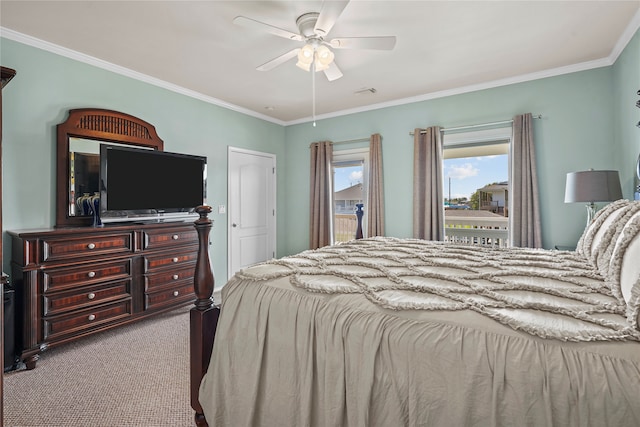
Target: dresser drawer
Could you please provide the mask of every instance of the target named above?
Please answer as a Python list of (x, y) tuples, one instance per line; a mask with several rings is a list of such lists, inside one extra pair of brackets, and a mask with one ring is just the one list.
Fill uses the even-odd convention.
[(49, 295), (44, 295), (44, 312), (45, 316), (49, 316), (63, 313), (67, 311), (81, 309), (122, 299), (131, 297), (131, 279), (124, 279), (126, 280), (115, 281), (93, 286), (86, 286), (80, 289), (75, 289), (71, 291), (54, 293)]
[(194, 227), (192, 226), (170, 230), (164, 230), (160, 229), (156, 230), (144, 230), (143, 234), (144, 250), (149, 249), (174, 248), (179, 245), (197, 245), (197, 233)]
[(43, 247), (42, 252), (42, 262), (99, 255), (133, 253), (132, 234), (128, 232), (121, 233), (85, 236), (74, 238), (67, 237), (60, 239), (51, 238), (42, 240)]
[(65, 335), (97, 328), (109, 323), (118, 321), (131, 316), (131, 300), (128, 299), (111, 304), (99, 306), (75, 312), (71, 314), (48, 317), (43, 318), (44, 326), (44, 340), (52, 340)]
[(103, 263), (98, 263), (86, 264), (80, 267), (55, 269), (45, 270), (43, 279), (44, 293), (78, 287), (106, 281), (127, 278), (131, 276), (131, 258), (118, 261)]
[(174, 287), (165, 289), (157, 292), (149, 293), (145, 294), (145, 310), (149, 310), (161, 308), (163, 307), (177, 305), (181, 303), (187, 303), (195, 299), (195, 295), (193, 289), (193, 283), (189, 282), (181, 282)]
[(145, 272), (153, 272), (157, 270), (169, 267), (173, 268), (178, 267), (178, 268), (188, 263), (195, 263), (197, 259), (197, 248), (194, 248), (187, 251), (172, 251), (157, 255), (147, 256), (144, 259), (144, 264)]
[(192, 284), (195, 271), (195, 264), (187, 264), (186, 266), (179, 268), (172, 269), (167, 271), (145, 275), (145, 292), (151, 292), (165, 286), (185, 280), (189, 280)]

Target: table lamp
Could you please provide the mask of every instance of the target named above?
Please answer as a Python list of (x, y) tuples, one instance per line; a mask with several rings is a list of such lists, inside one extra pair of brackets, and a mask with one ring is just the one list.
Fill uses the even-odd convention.
[(565, 203), (585, 202), (587, 210), (587, 227), (591, 222), (596, 212), (595, 202), (610, 202), (622, 198), (621, 186), (618, 171), (608, 170), (592, 170), (567, 173), (565, 193)]

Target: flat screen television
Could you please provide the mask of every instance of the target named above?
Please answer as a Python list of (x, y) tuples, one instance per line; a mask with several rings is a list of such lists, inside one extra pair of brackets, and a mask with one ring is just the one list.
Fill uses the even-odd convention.
[(195, 207), (205, 204), (207, 168), (206, 157), (200, 156), (137, 148), (101, 144), (100, 151), (100, 214), (103, 223), (129, 221), (142, 222), (182, 220), (196, 216)]

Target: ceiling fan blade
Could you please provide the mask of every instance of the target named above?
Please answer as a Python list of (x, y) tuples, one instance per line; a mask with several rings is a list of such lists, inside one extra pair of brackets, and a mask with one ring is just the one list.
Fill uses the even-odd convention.
[(324, 37), (328, 34), (343, 11), (349, 2), (348, 0), (342, 1), (325, 0), (322, 5), (314, 30), (317, 35)]
[(396, 36), (380, 36), (378, 37), (363, 37), (341, 38), (337, 38), (333, 39), (329, 42), (331, 46), (336, 49), (361, 49), (384, 50), (391, 50), (395, 47), (396, 41)]
[(268, 71), (282, 64), (297, 55), (300, 49), (301, 48), (296, 48), (265, 63), (256, 68), (259, 71)]
[(270, 33), (274, 35), (278, 36), (292, 40), (298, 41), (302, 41), (303, 39), (301, 35), (267, 24), (253, 19), (242, 16), (238, 16), (232, 21), (237, 25), (243, 26), (243, 27), (256, 29)]
[(343, 74), (334, 61), (330, 64), (328, 68), (324, 70), (324, 73), (326, 77), (330, 82), (338, 79), (342, 77), (344, 75)]

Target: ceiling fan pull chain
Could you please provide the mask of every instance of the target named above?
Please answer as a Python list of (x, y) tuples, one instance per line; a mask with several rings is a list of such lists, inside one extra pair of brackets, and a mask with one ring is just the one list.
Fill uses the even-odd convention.
[(313, 61), (311, 65), (312, 86), (312, 111), (313, 127), (316, 127), (315, 114), (316, 116), (315, 110), (315, 106), (316, 102), (315, 97), (315, 61)]

